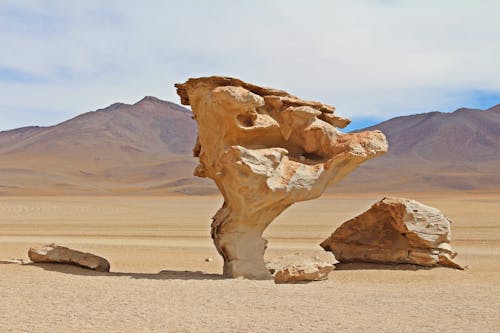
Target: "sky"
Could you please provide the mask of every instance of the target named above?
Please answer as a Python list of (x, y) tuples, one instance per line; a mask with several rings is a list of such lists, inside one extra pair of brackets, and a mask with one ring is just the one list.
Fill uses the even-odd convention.
[(282, 89), (302, 98), (336, 106), (337, 114), (354, 120), (348, 129), (360, 128), (396, 116), (433, 111), (450, 112), (460, 107), (487, 108), (500, 102), (500, 0), (474, 0), (461, 1), (333, 0), (202, 1), (54, 0), (0, 0), (0, 130), (32, 125), (53, 125), (82, 113), (105, 107), (116, 102), (133, 103), (148, 95), (179, 103), (173, 84), (194, 77), (220, 75), (237, 77), (252, 83)]

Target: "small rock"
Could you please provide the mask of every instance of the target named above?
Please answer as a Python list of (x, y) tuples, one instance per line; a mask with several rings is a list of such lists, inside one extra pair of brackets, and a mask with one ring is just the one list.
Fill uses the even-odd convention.
[(205, 262), (211, 262), (214, 260), (212, 258), (208, 257), (209, 258), (205, 258)]
[(90, 253), (86, 253), (71, 249), (66, 247), (58, 246), (55, 244), (51, 244), (40, 247), (30, 248), (28, 252), (28, 255), (31, 260), (36, 263), (51, 263), (70, 264), (75, 265), (97, 271), (105, 272), (109, 272), (110, 268), (110, 264), (106, 259)]
[(308, 281), (316, 281), (325, 280), (328, 278), (328, 274), (334, 269), (333, 265), (315, 258), (310, 258), (295, 254), (275, 259), (267, 263), (267, 267), (274, 276), (275, 283), (290, 283)]
[(23, 259), (9, 259), (7, 260), (1, 260), (0, 263), (5, 264), (18, 264), (22, 265), (26, 263), (25, 262)]

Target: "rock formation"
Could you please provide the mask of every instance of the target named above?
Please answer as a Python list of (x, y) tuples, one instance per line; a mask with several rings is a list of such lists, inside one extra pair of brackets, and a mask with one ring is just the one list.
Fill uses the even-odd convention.
[(51, 263), (70, 264), (102, 272), (109, 272), (110, 268), (110, 264), (106, 259), (90, 253), (85, 253), (65, 247), (53, 244), (40, 247), (30, 248), (28, 252), (28, 255), (31, 260), (36, 263)]
[(316, 258), (311, 258), (305, 257), (300, 254), (294, 254), (275, 259), (266, 264), (271, 274), (273, 274), (275, 283), (290, 283), (310, 281), (315, 281), (326, 280), (329, 274), (335, 267), (331, 264), (320, 260)]
[(333, 252), (337, 260), (341, 262), (365, 262), (399, 264), (405, 263), (426, 266), (434, 266), (438, 265), (461, 269), (462, 267), (452, 260), (457, 255), (450, 246), (451, 226), (451, 221), (435, 208), (424, 205), (416, 201), (402, 198), (390, 198), (386, 197), (374, 204), (370, 209), (358, 216), (344, 223), (327, 239), (320, 244), (325, 250)]
[(267, 242), (262, 237), (263, 231), (278, 215), (295, 202), (319, 197), (328, 185), (338, 181), (364, 161), (385, 152), (387, 148), (386, 138), (379, 130), (345, 135), (334, 127), (344, 128), (350, 121), (334, 114), (335, 108), (318, 102), (304, 101), (281, 90), (260, 87), (234, 78), (218, 77), (190, 79), (186, 83), (176, 85), (182, 104), (191, 106), (198, 128), (198, 139), (193, 151), (195, 157), (199, 157), (199, 164), (195, 170), (195, 176), (213, 178), (224, 198), (224, 204), (213, 218), (211, 234), (216, 247), (224, 260), (224, 275), (230, 277), (240, 277), (262, 279), (271, 277), (265, 266), (263, 257)]

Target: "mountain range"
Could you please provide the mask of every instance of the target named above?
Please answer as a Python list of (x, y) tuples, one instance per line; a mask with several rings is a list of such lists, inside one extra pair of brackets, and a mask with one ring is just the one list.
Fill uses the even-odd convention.
[(339, 184), (338, 191), (393, 191), (397, 192), (451, 190), (500, 190), (500, 104), (486, 110), (461, 108), (451, 113), (433, 112), (397, 117), (362, 130), (371, 130), (378, 129), (385, 133), (389, 143), (388, 153), (362, 165)]
[[(0, 132), (0, 195), (46, 195), (67, 194), (118, 195), (122, 194), (153, 195), (177, 194), (198, 195), (218, 193), (211, 181), (192, 176), (192, 172), (198, 161), (191, 156), (196, 137), (196, 126), (190, 110), (173, 103), (148, 96), (133, 105), (116, 103), (106, 108), (86, 113), (56, 125), (47, 127), (27, 127)], [(383, 191), (390, 192), (458, 190), (481, 190), (500, 189), (500, 104), (487, 110), (461, 108), (451, 113), (432, 112), (394, 118), (368, 128), (382, 130), (389, 140), (389, 151), (386, 155), (370, 160), (330, 190), (333, 192)]]
[(46, 127), (27, 127), (8, 131), (0, 132), (0, 194), (127, 194), (131, 193), (150, 194), (174, 193), (203, 194), (215, 192), (210, 182), (192, 176), (192, 171), (197, 162), (191, 157), (196, 135), (196, 124), (192, 119), (191, 111), (178, 105), (151, 97), (146, 97), (132, 105), (117, 103), (103, 109), (86, 113), (54, 126)]

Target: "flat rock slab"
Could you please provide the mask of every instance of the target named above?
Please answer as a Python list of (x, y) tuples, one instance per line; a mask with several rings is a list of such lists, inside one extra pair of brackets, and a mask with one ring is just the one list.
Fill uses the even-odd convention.
[(442, 266), (461, 269), (464, 268), (452, 260), (457, 254), (451, 247), (451, 221), (437, 209), (409, 199), (386, 197), (376, 203), (364, 213), (344, 223), (327, 239), (320, 244), (327, 251), (332, 251), (339, 262), (367, 262), (389, 264), (414, 264), (424, 266)]
[(305, 257), (299, 254), (290, 255), (281, 257), (268, 262), (266, 266), (274, 277), (275, 283), (292, 283), (301, 282), (326, 280), (329, 273), (335, 268), (332, 264), (322, 261), (316, 258)]
[(101, 272), (109, 272), (110, 268), (110, 264), (106, 259), (90, 253), (85, 253), (65, 247), (53, 244), (40, 247), (29, 248), (28, 255), (31, 260), (36, 263), (52, 263), (69, 264), (78, 266)]
[(8, 259), (6, 260), (0, 260), (0, 264), (15, 264), (22, 265), (27, 263), (23, 260), (25, 259)]

